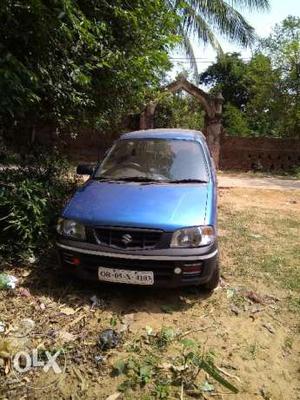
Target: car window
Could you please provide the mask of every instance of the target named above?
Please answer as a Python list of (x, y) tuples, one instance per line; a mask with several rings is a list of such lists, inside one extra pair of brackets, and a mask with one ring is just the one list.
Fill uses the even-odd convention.
[(105, 178), (118, 179), (134, 177), (143, 177), (155, 180), (197, 180), (208, 181), (207, 165), (201, 145), (198, 141), (171, 139), (139, 139), (129, 140), (119, 140), (113, 147), (96, 172), (95, 178)]

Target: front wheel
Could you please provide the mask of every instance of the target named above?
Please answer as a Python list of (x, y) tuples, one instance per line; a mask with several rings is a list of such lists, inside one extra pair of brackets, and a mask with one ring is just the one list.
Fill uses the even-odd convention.
[(218, 286), (220, 277), (220, 271), (219, 264), (217, 264), (216, 268), (210, 280), (202, 286), (203, 288), (207, 290), (212, 291)]

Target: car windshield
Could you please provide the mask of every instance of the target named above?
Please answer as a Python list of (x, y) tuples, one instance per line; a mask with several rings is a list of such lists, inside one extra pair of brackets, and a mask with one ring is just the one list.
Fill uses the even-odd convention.
[(199, 142), (190, 140), (142, 139), (124, 139), (116, 142), (94, 175), (95, 179), (138, 181), (152, 181), (157, 182), (161, 181), (190, 182), (208, 182), (208, 174), (203, 150)]

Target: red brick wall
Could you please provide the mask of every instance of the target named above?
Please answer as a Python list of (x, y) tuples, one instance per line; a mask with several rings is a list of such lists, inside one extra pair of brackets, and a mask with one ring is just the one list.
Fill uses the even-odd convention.
[(220, 169), (244, 170), (245, 171), (253, 169), (271, 170), (287, 170), (294, 166), (300, 166), (300, 139), (285, 139), (263, 138), (249, 138), (225, 136), (222, 138), (221, 145)]
[(103, 158), (106, 151), (111, 145), (115, 139), (120, 135), (116, 134), (103, 134), (91, 129), (82, 130), (79, 134), (72, 138), (69, 134), (63, 134), (57, 135), (54, 130), (48, 129), (43, 129), (38, 132), (36, 136), (36, 141), (39, 143), (51, 146), (56, 146), (67, 155), (71, 159), (77, 162), (81, 161), (84, 162), (96, 162), (99, 154), (100, 159)]
[[(251, 138), (233, 137), (224, 135), (221, 140), (220, 157), (220, 169), (229, 170), (227, 169), (248, 171), (252, 169), (273, 170), (287, 170), (294, 166), (300, 166), (300, 139)], [(94, 130), (83, 130), (77, 137), (72, 139), (69, 135), (56, 135), (55, 130), (48, 128), (37, 131), (36, 138), (38, 142), (52, 146), (57, 146), (61, 149), (75, 161), (97, 162), (98, 152), (101, 158), (114, 140), (118, 137), (118, 134), (101, 134)], [(128, 130), (134, 130), (131, 126)]]

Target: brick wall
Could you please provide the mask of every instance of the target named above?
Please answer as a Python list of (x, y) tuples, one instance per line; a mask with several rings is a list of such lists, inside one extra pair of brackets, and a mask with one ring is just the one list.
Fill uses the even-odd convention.
[(253, 169), (259, 169), (272, 171), (275, 170), (287, 170), (295, 166), (300, 166), (300, 139), (285, 139), (263, 138), (248, 138), (224, 136), (221, 141), (220, 169), (225, 169), (241, 170), (245, 171)]
[[(272, 171), (281, 170), (287, 170), (292, 167), (296, 166), (300, 166), (300, 139), (251, 138), (233, 137), (224, 135), (221, 140), (220, 157), (220, 169), (227, 170), (239, 170), (246, 171), (254, 169), (259, 169)], [(111, 133), (103, 135), (96, 131), (86, 129), (81, 131), (77, 137), (72, 139), (69, 135), (61, 135), (57, 136), (54, 129), (48, 128), (37, 130), (36, 137), (36, 141), (50, 146), (57, 146), (62, 150), (73, 160), (77, 162), (96, 162), (99, 154), (101, 160), (105, 152), (119, 135)], [(135, 127), (129, 126), (126, 131), (134, 130)]]
[(78, 162), (96, 162), (98, 158), (102, 159), (106, 151), (111, 145), (115, 139), (120, 135), (118, 134), (103, 134), (91, 129), (83, 129), (79, 134), (72, 138), (69, 134), (63, 134), (57, 135), (54, 130), (48, 129), (43, 129), (38, 131), (36, 138), (36, 142), (52, 146), (56, 146), (68, 156), (72, 160)]

